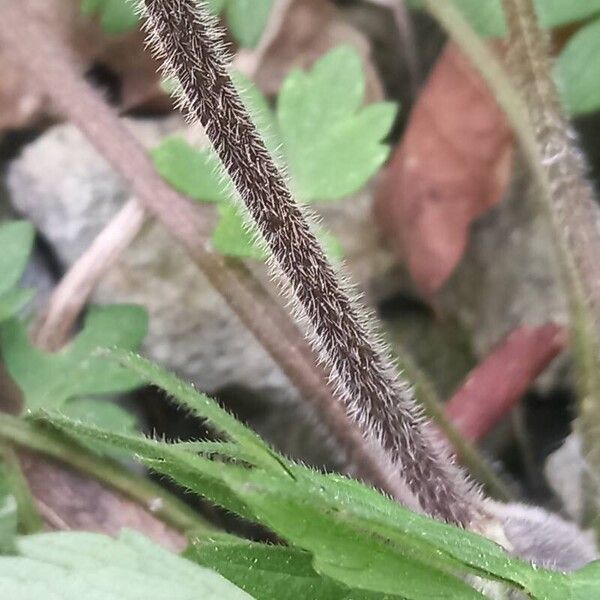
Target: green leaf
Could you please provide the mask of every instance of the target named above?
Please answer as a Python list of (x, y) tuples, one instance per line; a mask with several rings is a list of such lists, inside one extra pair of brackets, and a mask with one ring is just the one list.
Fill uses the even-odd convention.
[[(484, 37), (503, 37), (506, 33), (506, 24), (502, 7), (502, 0), (448, 0), (453, 2), (456, 7), (463, 15), (478, 34)], [(423, 4), (422, 0), (408, 0), (408, 5), (412, 8), (423, 9)], [(546, 0), (539, 0), (543, 2)]]
[(166, 138), (159, 146), (152, 150), (152, 156), (155, 166), (162, 177), (181, 193), (199, 202), (217, 202), (224, 201), (228, 197), (227, 188), (220, 176), (220, 164), (212, 150), (197, 150), (182, 138), (176, 137)]
[[(67, 402), (61, 409), (61, 413), (72, 419), (95, 426), (101, 429), (129, 434), (138, 434), (138, 422), (136, 417), (113, 401), (99, 398), (77, 398)], [(78, 440), (96, 453), (107, 455), (117, 459), (122, 458), (124, 453), (107, 450), (96, 444), (83, 440)]]
[(220, 435), (237, 443), (246, 452), (252, 455), (258, 464), (265, 466), (274, 466), (280, 471), (281, 461), (277, 456), (258, 435), (243, 425), (207, 395), (200, 393), (191, 385), (183, 382), (173, 375), (147, 360), (130, 352), (119, 349), (114, 349), (107, 352), (107, 358), (127, 369), (148, 384), (154, 385), (164, 390), (176, 400), (178, 404), (190, 410), (199, 418), (208, 420), (211, 425)]
[(572, 586), (572, 594), (569, 600), (587, 600), (600, 597), (600, 561), (596, 561), (579, 570), (573, 575)]
[(125, 33), (135, 28), (138, 22), (138, 18), (135, 9), (135, 2), (131, 0), (82, 0), (81, 9), (82, 13), (89, 16), (99, 16), (102, 27), (107, 33), (115, 35)]
[(14, 289), (0, 295), (0, 323), (16, 315), (31, 301), (35, 294), (34, 290), (26, 289)]
[[(151, 153), (156, 168), (163, 178), (178, 191), (196, 201), (206, 203), (226, 202), (232, 195), (233, 188), (223, 175), (219, 159), (211, 148), (200, 150), (195, 148), (183, 138), (174, 136), (166, 139), (153, 149)], [(275, 154), (280, 145), (280, 139), (275, 119), (266, 99), (254, 84), (242, 74), (234, 72), (232, 78), (257, 127), (262, 134), (268, 148)], [(169, 81), (169, 86), (177, 85), (176, 82)]]
[(240, 213), (242, 209), (232, 203), (227, 203), (218, 205), (219, 220), (212, 236), (212, 240), (215, 250), (226, 256), (241, 258), (247, 258), (259, 260), (265, 260), (268, 255), (259, 245), (256, 241), (257, 235), (255, 226), (245, 227), (244, 220)]
[(129, 391), (139, 386), (139, 378), (103, 357), (93, 355), (97, 348), (114, 346), (129, 349), (136, 349), (145, 337), (148, 325), (147, 314), (141, 307), (126, 305), (113, 305), (101, 307), (92, 307), (87, 314), (83, 329), (70, 344), (58, 352), (51, 354), (42, 352), (30, 344), (25, 327), (22, 323), (14, 319), (5, 323), (0, 329), (0, 342), (7, 370), (24, 393), (26, 409), (59, 408), (68, 400), (80, 396), (114, 393)]
[[(323, 475), (292, 464), (272, 451), (259, 438), (204, 396), (200, 395), (192, 388), (144, 360), (117, 350), (111, 355), (148, 382), (163, 388), (182, 405), (209, 420), (217, 430), (232, 440), (223, 453), (228, 460), (210, 459), (211, 453), (220, 449), (210, 442), (204, 456), (195, 455), (196, 450), (202, 452), (202, 445), (169, 444), (103, 431), (56, 416), (49, 419), (57, 426), (94, 441), (135, 453), (144, 464), (228, 509), (266, 525), (296, 547), (312, 553), (316, 571), (349, 587), (385, 594), (394, 594), (408, 598), (475, 598), (483, 598), (480, 594), (465, 584), (457, 574), (469, 574), (500, 580), (534, 592), (551, 584), (557, 589), (564, 587), (565, 577), (531, 567), (510, 557), (489, 540), (411, 512), (371, 489), (339, 476)], [(239, 456), (236, 456), (235, 445), (239, 445)]]
[[(600, 0), (534, 0), (541, 26), (550, 29), (586, 19), (600, 13)], [(477, 33), (484, 37), (503, 37), (506, 33), (506, 25), (501, 0), (452, 0)], [(409, 0), (409, 5), (413, 8), (423, 8), (422, 0)]]
[(81, 600), (85, 598), (96, 600), (199, 600), (252, 600), (250, 596), (215, 572), (197, 565), (163, 549), (138, 533), (124, 530), (116, 540), (100, 534), (77, 532), (46, 533), (21, 538), (17, 544), (21, 556), (0, 558), (0, 588), (3, 597), (12, 600), (32, 600), (42, 598), (53, 600)]
[(8, 482), (6, 467), (1, 459), (0, 462), (0, 555), (7, 554), (13, 554), (16, 550), (16, 546), (15, 542), (17, 533), (18, 519), (18, 512), (17, 501), (10, 488)]
[[(571, 576), (538, 568), (510, 556), (498, 545), (477, 535), (412, 512), (370, 488), (341, 476), (321, 474), (291, 463), (271, 450), (254, 434), (191, 387), (140, 358), (117, 350), (111, 355), (146, 380), (163, 388), (185, 407), (212, 421), (218, 430), (226, 430), (230, 441), (219, 458), (221, 447), (214, 444), (169, 444), (105, 431), (69, 421), (62, 416), (46, 417), (55, 426), (91, 440), (131, 451), (147, 466), (228, 509), (268, 527), (292, 546), (296, 562), (287, 569), (303, 571), (307, 575), (307, 552), (312, 556), (312, 567), (317, 574), (353, 589), (348, 598), (376, 598), (389, 593), (409, 600), (478, 599), (485, 597), (465, 582), (465, 576), (475, 576), (522, 590), (529, 597), (541, 600), (584, 599), (586, 591), (595, 590), (592, 571), (582, 571)], [(270, 594), (263, 573), (244, 573), (240, 565), (252, 558), (253, 550), (228, 548), (233, 558), (231, 576), (239, 583)], [(270, 565), (285, 572), (282, 558), (267, 560), (268, 549), (257, 548), (254, 558), (259, 571), (267, 571)]]
[(573, 114), (581, 114), (595, 111), (600, 108), (600, 64), (597, 58), (600, 51), (600, 19), (597, 19), (579, 30), (569, 41), (555, 64), (555, 78), (561, 91), (563, 100), (569, 112)]
[(31, 224), (25, 221), (14, 221), (0, 225), (0, 246), (3, 250), (0, 254), (0, 296), (1, 296), (12, 290), (19, 282), (27, 265), (32, 248), (34, 239), (34, 230)]
[(360, 109), (366, 88), (359, 55), (352, 47), (342, 46), (333, 50), (319, 60), (311, 72), (294, 71), (285, 80), (278, 99), (277, 114), (286, 157), (291, 171), (294, 188), (299, 198), (304, 201), (331, 200), (346, 196), (364, 185), (386, 160), (390, 149), (380, 141), (387, 135), (397, 111), (392, 103), (379, 103)]
[(536, 0), (536, 6), (541, 25), (546, 28), (552, 28), (574, 22), (580, 21), (600, 13), (600, 0)]
[(79, 398), (69, 401), (62, 407), (61, 412), (70, 418), (93, 425), (99, 428), (107, 430), (132, 434), (138, 431), (138, 425), (137, 418), (131, 413), (114, 402), (104, 399)]
[(263, 31), (267, 23), (273, 4), (273, 0), (228, 0), (226, 6), (226, 14), (229, 28), (232, 34), (242, 47), (254, 48), (260, 40)]
[(216, 571), (258, 600), (296, 600), (302, 598), (309, 598), (333, 600), (385, 600), (392, 600), (396, 597), (365, 593), (359, 590), (353, 590), (317, 573), (313, 567), (311, 554), (303, 550), (287, 546), (277, 546), (254, 543), (225, 535), (215, 536), (211, 534), (210, 538), (194, 539), (192, 545), (186, 552), (186, 556), (191, 560)]
[[(398, 595), (415, 600), (423, 598), (484, 598), (459, 579), (437, 568), (434, 561), (441, 562), (434, 548), (428, 547), (420, 554), (427, 559), (423, 563), (412, 557), (413, 548), (409, 545), (399, 548), (359, 527), (347, 525), (337, 517), (337, 510), (348, 508), (342, 496), (329, 499), (334, 509), (323, 510), (322, 485), (313, 486), (302, 474), (303, 468), (293, 468), (293, 477), (280, 475), (280, 471), (249, 470), (229, 463), (217, 463), (183, 452), (174, 445), (169, 448), (156, 442), (103, 432), (75, 423), (70, 425), (61, 417), (51, 417), (51, 422), (61, 428), (71, 429), (78, 435), (88, 435), (90, 439), (98, 442), (112, 440), (116, 447), (129, 448), (146, 465), (231, 510), (237, 511), (241, 502), (245, 518), (252, 517), (272, 529), (290, 542), (313, 553), (317, 571), (338, 580), (341, 584), (366, 590)], [(211, 483), (220, 479), (223, 485), (220, 496), (214, 496), (219, 490)], [(455, 561), (449, 561), (448, 567), (456, 568)], [(455, 595), (440, 595), (443, 589)], [(421, 544), (421, 531), (415, 544)], [(206, 489), (202, 486), (207, 480), (210, 484)], [(417, 595), (424, 590), (430, 595)]]

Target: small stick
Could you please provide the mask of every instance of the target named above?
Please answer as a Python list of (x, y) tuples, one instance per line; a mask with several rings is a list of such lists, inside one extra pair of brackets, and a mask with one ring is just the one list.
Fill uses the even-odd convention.
[(66, 343), (77, 318), (83, 309), (98, 282), (113, 265), (137, 235), (145, 222), (146, 214), (144, 209), (137, 200), (131, 199), (125, 205), (95, 239), (86, 251), (73, 265), (52, 292), (46, 312), (38, 326), (34, 328), (33, 343), (40, 348), (50, 352), (57, 350)]

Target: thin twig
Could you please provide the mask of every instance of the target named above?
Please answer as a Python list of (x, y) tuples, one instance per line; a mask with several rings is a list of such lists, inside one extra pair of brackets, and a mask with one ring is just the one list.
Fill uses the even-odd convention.
[(66, 342), (77, 318), (83, 309), (98, 282), (119, 258), (140, 231), (145, 221), (146, 212), (137, 200), (131, 199), (125, 205), (101, 232), (80, 258), (73, 265), (52, 292), (47, 309), (38, 326), (34, 328), (33, 341), (36, 346), (47, 351), (56, 351)]
[(231, 262), (209, 251), (205, 245), (209, 235), (208, 224), (202, 217), (197, 206), (168, 186), (158, 174), (144, 149), (121, 122), (113, 111), (81, 76), (66, 50), (52, 32), (38, 23), (33, 16), (28, 16), (25, 8), (10, 3), (2, 5), (3, 17), (0, 38), (11, 47), (12, 54), (19, 58), (21, 67), (29, 72), (31, 84), (39, 87), (88, 138), (96, 148), (130, 185), (139, 202), (160, 221), (176, 240), (183, 245), (188, 254), (214, 287), (272, 357), (301, 393), (303, 400), (312, 405), (324, 418), (325, 423), (348, 457), (352, 459), (355, 474), (385, 491), (390, 491), (390, 484), (373, 451), (346, 417), (331, 391), (326, 373), (315, 366), (314, 355), (296, 327), (266, 291), (256, 294), (261, 285), (241, 264), (231, 269)]

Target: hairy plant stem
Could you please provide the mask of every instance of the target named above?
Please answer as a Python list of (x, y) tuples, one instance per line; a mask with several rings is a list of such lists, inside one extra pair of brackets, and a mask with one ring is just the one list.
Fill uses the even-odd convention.
[(271, 264), (274, 275), (283, 280), (295, 301), (298, 314), (307, 320), (314, 345), (322, 361), (331, 371), (339, 398), (349, 415), (361, 429), (366, 440), (381, 452), (381, 459), (398, 495), (407, 485), (422, 509), (433, 516), (464, 526), (474, 526), (481, 515), (480, 498), (424, 421), (408, 385), (394, 373), (387, 351), (375, 339), (364, 311), (341, 284), (309, 227), (305, 213), (293, 199), (285, 180), (255, 127), (228, 74), (221, 45), (222, 36), (204, 7), (193, 0), (144, 0), (146, 26), (157, 55), (164, 60), (165, 73), (178, 79), (181, 90), (181, 101), (189, 117), (201, 123), (238, 195), (243, 202), (272, 256)]
[[(547, 40), (537, 23), (533, 3), (529, 0), (504, 0), (509, 32), (508, 68), (514, 75), (514, 80), (487, 44), (477, 35), (452, 3), (425, 0), (426, 7), (467, 55), (487, 83), (512, 125), (537, 186), (542, 208), (552, 230), (559, 269), (570, 306), (572, 339), (576, 354), (581, 416), (579, 423), (594, 476), (600, 473), (600, 447), (597, 432), (600, 421), (600, 343), (600, 233), (598, 212), (593, 200), (593, 192), (585, 176), (585, 165), (582, 156), (573, 143), (573, 134), (562, 111), (551, 73)], [(593, 514), (598, 515), (598, 486), (587, 498), (595, 497)]]
[(168, 186), (158, 174), (146, 152), (105, 102), (82, 77), (66, 50), (53, 32), (38, 23), (24, 8), (9, 2), (2, 5), (2, 22), (0, 28), (0, 38), (11, 47), (12, 54), (19, 59), (20, 67), (28, 71), (32, 84), (42, 89), (129, 184), (138, 201), (163, 225), (184, 248), (217, 291), (276, 362), (301, 394), (303, 400), (319, 415), (343, 451), (352, 473), (388, 493), (392, 491), (388, 477), (380, 466), (376, 455), (344, 413), (328, 383), (329, 373), (317, 366), (314, 354), (286, 313), (242, 263), (226, 259), (209, 251), (204, 244), (209, 234), (207, 222), (203, 219), (197, 206)]
[(129, 472), (113, 460), (97, 456), (64, 435), (41, 424), (31, 423), (19, 418), (0, 413), (0, 440), (4, 444), (10, 444), (37, 452), (57, 460), (96, 479), (138, 503), (148, 511), (153, 506), (159, 507), (151, 512), (163, 522), (184, 533), (214, 531), (213, 527), (182, 501), (148, 479)]

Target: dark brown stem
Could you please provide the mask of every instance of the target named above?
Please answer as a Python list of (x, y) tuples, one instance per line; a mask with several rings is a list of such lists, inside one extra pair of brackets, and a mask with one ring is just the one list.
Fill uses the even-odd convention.
[(181, 87), (183, 105), (191, 118), (201, 123), (234, 186), (271, 253), (274, 274), (288, 283), (300, 316), (307, 318), (321, 360), (331, 371), (339, 398), (368, 441), (381, 449), (389, 462), (389, 476), (395, 478), (398, 491), (405, 482), (426, 513), (456, 524), (470, 525), (478, 515), (478, 498), (462, 471), (453, 463), (443, 447), (437, 444), (429, 424), (425, 423), (408, 384), (397, 377), (385, 350), (376, 342), (363, 308), (358, 305), (340, 283), (311, 230), (304, 213), (294, 200), (281, 173), (266, 148), (228, 74), (221, 49), (221, 36), (206, 10), (194, 0), (144, 0), (146, 25), (157, 53), (164, 61), (166, 73), (177, 78)]
[(336, 401), (327, 383), (328, 373), (316, 367), (314, 355), (295, 326), (283, 311), (245, 267), (236, 261), (229, 261), (208, 251), (204, 245), (209, 233), (208, 227), (197, 206), (168, 186), (158, 174), (145, 151), (106, 103), (82, 77), (70, 59), (67, 51), (49, 30), (45, 29), (21, 6), (9, 2), (2, 5), (0, 39), (11, 47), (11, 52), (19, 61), (19, 67), (29, 71), (31, 83), (42, 89), (129, 184), (138, 201), (184, 246), (188, 254), (214, 287), (272, 357), (300, 392), (303, 399), (321, 415), (334, 438), (342, 448), (356, 475), (392, 494), (392, 486), (378, 462), (376, 454), (371, 450)]

